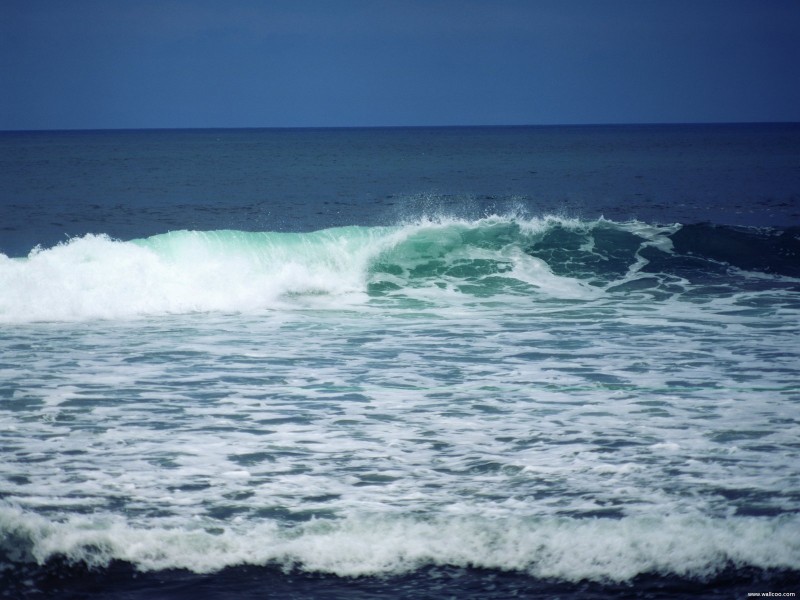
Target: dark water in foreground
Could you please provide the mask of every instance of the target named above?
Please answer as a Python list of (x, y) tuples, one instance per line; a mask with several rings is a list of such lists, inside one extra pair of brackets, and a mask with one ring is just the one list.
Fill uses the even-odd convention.
[(522, 573), (479, 570), (450, 567), (424, 568), (412, 574), (376, 577), (346, 578), (323, 574), (293, 572), (288, 574), (280, 570), (263, 567), (239, 567), (208, 575), (172, 571), (143, 574), (124, 564), (113, 564), (104, 570), (55, 566), (36, 570), (36, 579), (23, 582), (16, 580), (2, 581), (8, 586), (6, 596), (91, 598), (96, 600), (170, 598), (207, 598), (213, 600), (245, 600), (265, 598), (303, 599), (307, 598), (372, 600), (380, 598), (453, 598), (475, 600), (486, 598), (575, 599), (602, 600), (606, 598), (646, 598), (667, 600), (673, 598), (706, 598), (713, 599), (748, 598), (748, 593), (797, 589), (796, 572), (760, 572), (752, 570), (728, 570), (709, 580), (684, 580), (670, 576), (643, 576), (621, 583), (600, 583), (588, 581), (573, 583), (532, 578)]
[(0, 319), (0, 596), (11, 598), (746, 598), (750, 592), (796, 592), (800, 574), (800, 128), (794, 125), (350, 130), (284, 130), (0, 133)]

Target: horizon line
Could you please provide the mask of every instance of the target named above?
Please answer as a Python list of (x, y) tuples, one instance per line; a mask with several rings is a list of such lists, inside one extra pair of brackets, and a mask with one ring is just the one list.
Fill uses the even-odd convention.
[(25, 133), (110, 132), (156, 131), (171, 131), (278, 130), (292, 131), (311, 130), (334, 130), (423, 129), (501, 129), (524, 128), (613, 127), (645, 127), (696, 126), (768, 125), (800, 125), (800, 121), (766, 121), (687, 121), (619, 122), (580, 123), (504, 124), (416, 125), (332, 125), (276, 126), (188, 126), (166, 127), (69, 127), (52, 129), (38, 128), (0, 129), (0, 133)]

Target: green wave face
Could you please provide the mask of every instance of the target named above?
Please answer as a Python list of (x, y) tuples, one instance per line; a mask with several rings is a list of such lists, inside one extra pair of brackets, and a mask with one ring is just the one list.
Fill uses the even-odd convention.
[(164, 261), (193, 270), (239, 272), (253, 280), (268, 278), (289, 284), (284, 291), (288, 293), (335, 293), (344, 289), (365, 292), (372, 296), (382, 296), (388, 293), (429, 287), (482, 296), (510, 290), (527, 293), (533, 288), (546, 292), (548, 281), (555, 277), (572, 278), (573, 274), (567, 271), (554, 275), (545, 261), (532, 252), (536, 244), (559, 228), (584, 237), (596, 225), (555, 219), (521, 220), (510, 217), (490, 217), (478, 220), (428, 220), (392, 227), (343, 227), (304, 233), (249, 232), (229, 230), (204, 232), (179, 231), (135, 241), (138, 245), (155, 253)]

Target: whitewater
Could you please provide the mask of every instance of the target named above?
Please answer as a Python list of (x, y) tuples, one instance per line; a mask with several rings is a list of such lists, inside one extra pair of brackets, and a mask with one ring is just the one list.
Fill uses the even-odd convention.
[(796, 418), (798, 280), (790, 276), (754, 274), (705, 258), (706, 270), (688, 274), (670, 239), (681, 226), (492, 215), (472, 221), (428, 218), (393, 227), (345, 227), (298, 234), (230, 231), (181, 231), (125, 242), (93, 234), (0, 263), (0, 320), (16, 327), (3, 333), (3, 378), (10, 390), (2, 414), (5, 489), (0, 518), (7, 551), (19, 559), (42, 562), (58, 556), (96, 566), (124, 560), (143, 570), (186, 569), (202, 574), (241, 564), (270, 565), (349, 576), (400, 574), (428, 565), (453, 565), (519, 571), (543, 578), (625, 581), (646, 573), (707, 577), (729, 568), (794, 569), (800, 562)]
[[(310, 227), (245, 227), (215, 211), (204, 227), (195, 227), (200, 209), (164, 204), (162, 219), (146, 232), (137, 220), (156, 208), (131, 204), (90, 228), (102, 207), (84, 206), (81, 223), (69, 235), (0, 254), (0, 598), (61, 598), (459, 597), (476, 598), (738, 597), (749, 591), (795, 591), (800, 572), (800, 230), (790, 222), (774, 225), (573, 214), (541, 208), (516, 194), (505, 202), (438, 195), (420, 203), (414, 195), (387, 199), (407, 207), (375, 220), (363, 200), (335, 206), (336, 218), (308, 217)], [(145, 157), (142, 143), (163, 139), (197, 152), (184, 133), (102, 135), (91, 157), (115, 154), (106, 145), (127, 140)], [(518, 138), (534, 131), (454, 134), (446, 148)], [(232, 132), (227, 139), (248, 141), (241, 160), (267, 132)], [(389, 141), (443, 132), (379, 132), (370, 134)], [(36, 239), (38, 230), (15, 225), (15, 240)], [(368, 133), (318, 134), (355, 143)], [(239, 214), (234, 200), (219, 205)], [(39, 215), (20, 203), (14, 210)]]

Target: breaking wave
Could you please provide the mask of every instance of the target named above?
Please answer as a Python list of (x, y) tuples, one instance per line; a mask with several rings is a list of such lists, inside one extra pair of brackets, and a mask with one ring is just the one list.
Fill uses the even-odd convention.
[(334, 520), (318, 519), (288, 527), (269, 520), (238, 525), (226, 523), (216, 527), (199, 522), (170, 527), (132, 527), (121, 517), (77, 516), (56, 523), (9, 506), (0, 509), (0, 536), (3, 554), (13, 561), (44, 563), (57, 557), (94, 567), (106, 567), (113, 561), (127, 561), (141, 571), (183, 569), (204, 574), (239, 565), (276, 565), (282, 568), (347, 576), (392, 575), (435, 565), (461, 566), (524, 572), (539, 578), (552, 578), (567, 581), (628, 581), (642, 574), (677, 575), (683, 577), (708, 578), (728, 568), (796, 569), (800, 562), (800, 521), (795, 514), (773, 519), (746, 517), (719, 519), (698, 516), (626, 517), (619, 519), (497, 519), (473, 517), (441, 516), (427, 519), (408, 517), (380, 516)]
[(510, 215), (471, 220), (442, 218), (426, 219), (390, 227), (339, 227), (307, 233), (221, 231), (176, 231), (136, 240), (120, 241), (92, 233), (46, 249), (36, 248), (25, 258), (0, 257), (0, 322), (17, 322), (128, 318), (137, 316), (212, 311), (242, 312), (281, 307), (298, 298), (326, 296), (336, 305), (366, 302), (375, 297), (403, 295), (410, 290), (429, 289), (486, 297), (501, 293), (590, 300), (601, 293), (646, 288), (665, 283), (682, 284), (728, 275), (733, 269), (774, 277), (800, 277), (800, 232), (723, 227), (702, 224), (657, 226), (640, 222), (586, 221), (556, 217), (526, 218)]

